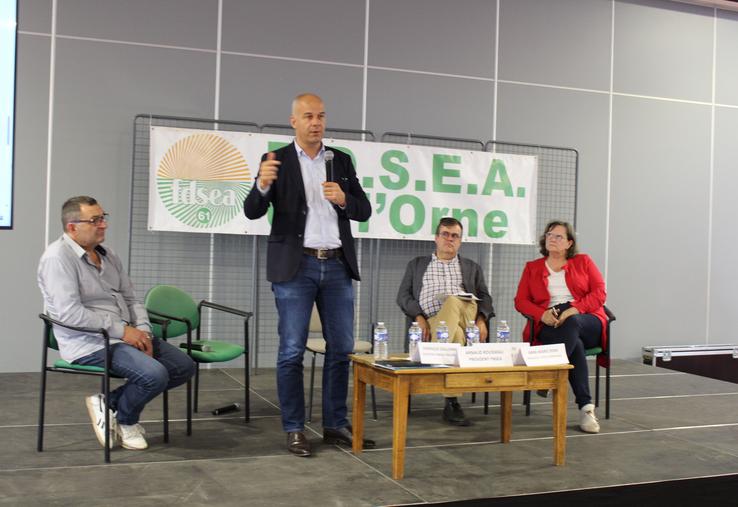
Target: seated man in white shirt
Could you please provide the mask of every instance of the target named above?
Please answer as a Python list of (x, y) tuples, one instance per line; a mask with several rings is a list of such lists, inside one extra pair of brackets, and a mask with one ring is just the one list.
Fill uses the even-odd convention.
[[(491, 296), (488, 291), (481, 268), (478, 264), (471, 260), (458, 255), (463, 233), (463, 226), (457, 219), (450, 217), (443, 217), (437, 226), (435, 238), (436, 250), (432, 255), (416, 257), (408, 265), (397, 295), (397, 303), (405, 314), (419, 324), (423, 333), (423, 341), (435, 341), (437, 328), (440, 322), (444, 321), (448, 327), (449, 335), (449, 343), (465, 343), (464, 331), (468, 321), (475, 321), (480, 331), (480, 341), (486, 341), (488, 334), (487, 321), (494, 316)], [(467, 426), (471, 424), (464, 414), (456, 397), (446, 397), (443, 418), (450, 425)], [(462, 292), (473, 294), (478, 300), (453, 296)]]
[[(109, 401), (100, 393), (87, 397), (86, 403), (96, 436), (103, 446), (105, 441), (105, 408), (113, 411), (111, 419), (111, 441), (115, 446), (120, 436), (120, 443), (125, 449), (142, 450), (148, 447), (139, 418), (146, 404), (160, 393), (186, 382), (195, 373), (195, 364), (184, 352), (152, 335), (146, 311), (137, 296), (119, 258), (110, 248), (102, 246), (108, 225), (108, 215), (93, 197), (79, 196), (68, 199), (62, 207), (62, 222), (65, 234), (49, 245), (41, 258), (38, 270), (38, 280), (48, 314), (53, 318), (70, 326), (105, 329), (110, 337), (110, 356), (111, 372), (129, 380), (111, 392)], [(76, 364), (105, 366), (103, 336), (87, 334), (55, 326), (54, 331), (62, 358)]]

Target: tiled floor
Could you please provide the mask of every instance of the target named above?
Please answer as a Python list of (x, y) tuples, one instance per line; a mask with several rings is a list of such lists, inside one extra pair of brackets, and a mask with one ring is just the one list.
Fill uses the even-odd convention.
[(585, 435), (576, 429), (576, 409), (570, 401), (566, 467), (552, 466), (551, 402), (535, 396), (532, 416), (526, 417), (516, 395), (513, 416), (513, 441), (508, 445), (499, 444), (499, 398), (492, 394), (490, 414), (484, 416), (480, 401), (472, 407), (468, 396), (461, 401), (474, 426), (463, 428), (445, 426), (440, 419), (441, 398), (437, 396), (414, 397), (408, 431), (405, 480), (391, 480), (391, 401), (387, 393), (377, 391), (380, 414), (376, 422), (367, 416), (366, 432), (379, 446), (358, 456), (320, 441), (320, 391), (313, 423), (308, 426), (317, 454), (306, 460), (286, 454), (277, 405), (274, 371), (261, 369), (252, 379), (252, 421), (244, 425), (241, 412), (214, 417), (209, 410), (242, 399), (242, 370), (204, 370), (201, 380), (201, 408), (191, 438), (184, 435), (184, 389), (173, 390), (170, 397), (171, 443), (162, 443), (161, 402), (154, 400), (143, 414), (150, 448), (143, 452), (114, 449), (111, 464), (103, 465), (103, 453), (92, 432), (82, 399), (100, 385), (95, 379), (56, 374), (50, 375), (44, 453), (35, 452), (39, 374), (0, 374), (0, 505), (260, 505), (271, 506), (312, 505), (361, 506), (443, 501), (734, 473), (738, 472), (738, 385), (645, 366), (635, 362), (614, 362), (612, 419), (603, 421), (600, 435)]

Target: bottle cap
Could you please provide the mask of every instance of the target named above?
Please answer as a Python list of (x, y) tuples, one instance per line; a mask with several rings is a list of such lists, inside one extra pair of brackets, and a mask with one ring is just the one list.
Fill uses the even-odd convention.
[(384, 322), (378, 322), (377, 325), (380, 326), (384, 326)]

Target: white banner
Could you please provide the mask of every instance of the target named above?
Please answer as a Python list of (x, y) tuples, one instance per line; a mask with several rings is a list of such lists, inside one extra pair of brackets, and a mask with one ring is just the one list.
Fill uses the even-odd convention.
[[(359, 181), (370, 199), (373, 211), (371, 218), (363, 223), (352, 222), (354, 236), (368, 238), (432, 240), (438, 218), (452, 215), (463, 222), (465, 241), (522, 244), (535, 244), (537, 157), (419, 146), (325, 139), (325, 144), (349, 154), (353, 159)], [(160, 127), (151, 127), (150, 148), (149, 211), (148, 226), (150, 230), (269, 235), (269, 214), (256, 222), (245, 219), (242, 203), (253, 185), (262, 154), (290, 143), (292, 136)]]

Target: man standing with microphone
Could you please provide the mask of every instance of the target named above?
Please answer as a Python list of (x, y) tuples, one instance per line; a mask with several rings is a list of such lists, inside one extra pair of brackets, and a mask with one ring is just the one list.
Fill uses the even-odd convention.
[[(295, 131), (294, 142), (262, 157), (255, 185), (245, 200), (244, 210), (248, 219), (257, 219), (263, 216), (272, 204), (274, 211), (267, 252), (267, 279), (271, 282), (278, 312), (279, 345), (277, 363), (277, 385), (288, 452), (304, 457), (312, 455), (311, 446), (304, 433), (305, 411), (303, 376), (303, 359), (313, 305), (317, 304), (326, 345), (322, 384), (323, 396), (322, 420), (324, 442), (352, 446), (352, 432), (347, 416), (349, 356), (353, 349), (354, 297), (352, 279), (360, 280), (355, 249), (349, 220), (365, 221), (371, 216), (371, 205), (359, 183), (350, 157), (343, 152), (327, 148), (322, 142), (326, 124), (324, 102), (317, 95), (306, 93), (293, 99), (290, 123)], [(364, 448), (373, 447), (375, 442), (364, 440)]]

